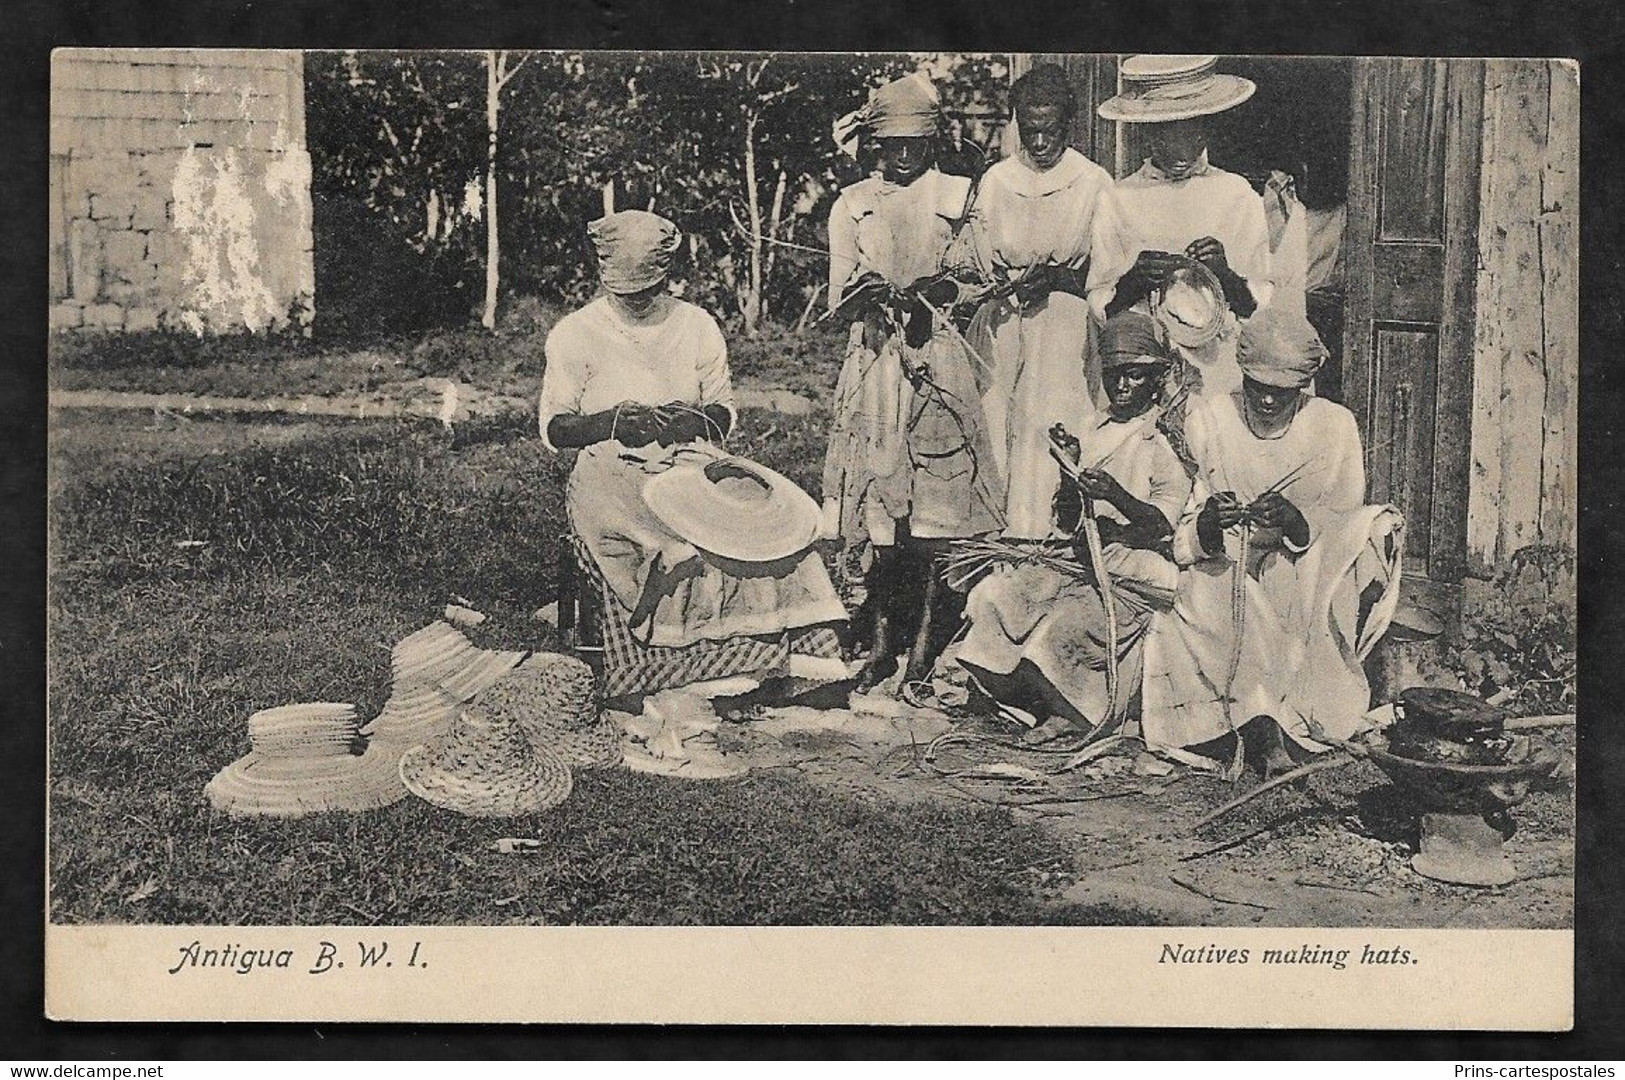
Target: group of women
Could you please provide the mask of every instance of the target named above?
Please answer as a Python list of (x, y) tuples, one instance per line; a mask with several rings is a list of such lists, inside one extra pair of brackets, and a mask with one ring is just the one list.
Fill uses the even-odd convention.
[[(868, 595), (841, 636), (869, 653), (856, 678), (868, 690), (904, 664), (901, 686), (919, 685), (957, 634), (957, 661), (1003, 713), (1028, 724), (1033, 742), (1071, 733), (1093, 738), (1134, 723), (1147, 745), (1238, 766), (1247, 747), (1271, 770), (1354, 732), (1370, 702), (1360, 663), (1397, 604), (1399, 516), (1390, 507), (1365, 507), (1362, 451), (1351, 413), (1311, 392), (1325, 349), (1298, 304), (1276, 304), (1264, 204), (1246, 181), (1208, 162), (1204, 118), (1248, 100), (1253, 84), (1217, 71), (1214, 57), (1140, 57), (1122, 64), (1123, 92), (1100, 107), (1102, 117), (1143, 126), (1148, 153), (1141, 169), (1120, 181), (1068, 145), (1076, 104), (1063, 71), (1034, 67), (1011, 88), (1019, 148), (975, 182), (932, 166), (942, 118), (934, 87), (920, 74), (885, 84), (836, 129), (843, 146), (868, 141), (877, 173), (841, 190), (829, 217), (829, 315), (849, 327), (823, 476), (821, 532)], [(708, 677), (809, 673), (834, 677), (845, 611), (816, 553), (742, 569), (662, 531), (637, 505), (638, 484), (681, 446), (722, 438), (734, 422), (722, 338), (712, 318), (664, 290), (676, 227), (655, 215), (631, 211), (594, 223), (604, 296), (561, 322), (549, 338), (540, 419), (550, 446), (580, 450), (567, 495), (572, 530), (620, 604), (609, 620), (651, 629), (625, 659), (649, 692), (677, 693), (702, 718)], [(992, 538), (997, 552), (974, 583), (950, 583), (941, 568), (959, 542)], [(676, 761), (699, 722), (649, 744)]]

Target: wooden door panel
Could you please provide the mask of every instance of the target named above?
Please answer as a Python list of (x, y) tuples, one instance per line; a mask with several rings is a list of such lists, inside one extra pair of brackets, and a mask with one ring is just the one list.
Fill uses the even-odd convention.
[(1406, 60), (1390, 67), (1382, 107), (1382, 142), (1379, 241), (1443, 241), (1444, 168), (1443, 163), (1446, 104), (1446, 60)]
[(1443, 313), (1443, 297), (1440, 287), (1444, 266), (1444, 253), (1441, 245), (1382, 243), (1373, 250), (1371, 298), (1375, 310), (1382, 312), (1385, 321), (1439, 324)]
[(1407, 515), (1406, 572), (1442, 582), (1458, 582), (1465, 563), (1478, 190), (1484, 64), (1480, 61), (1388, 58), (1360, 60), (1356, 67), (1350, 174), (1344, 396), (1359, 422), (1366, 449), (1369, 497), (1398, 504)]
[(1426, 574), (1431, 553), (1433, 496), (1434, 443), (1439, 337), (1435, 331), (1384, 327), (1377, 330), (1374, 350), (1376, 385), (1384, 389), (1374, 397), (1368, 453), (1372, 470), (1367, 479), (1369, 497), (1399, 506), (1409, 524), (1405, 539), (1406, 570)]

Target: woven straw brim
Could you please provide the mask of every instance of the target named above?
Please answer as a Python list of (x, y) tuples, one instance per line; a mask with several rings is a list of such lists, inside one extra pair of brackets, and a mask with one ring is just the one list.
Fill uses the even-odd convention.
[(525, 659), (526, 653), (515, 651), (482, 651), (475, 656), (466, 660), (459, 670), (441, 679), (439, 685), (458, 700), (468, 702), (497, 683)]
[(566, 801), (572, 791), (573, 781), (569, 766), (557, 757), (537, 755), (507, 761), (475, 760), (449, 752), (437, 743), (412, 747), (399, 761), (399, 777), (409, 791), (431, 804), (460, 814), (477, 817), (511, 817), (547, 811)]
[(377, 740), (385, 739), (410, 745), (430, 740), (445, 731), (456, 718), (459, 703), (453, 696), (437, 687), (431, 686), (406, 691), (396, 690), (381, 711), (363, 730), (368, 737)]
[(403, 799), (408, 792), (400, 779), (395, 755), (369, 750), (366, 754), (307, 758), (272, 758), (253, 752), (221, 770), (205, 786), (205, 796), (215, 809), (233, 816), (292, 817), (324, 812), (361, 812), (383, 808)]
[(1256, 83), (1234, 75), (1214, 74), (1208, 78), (1207, 84), (1198, 92), (1178, 97), (1166, 97), (1120, 94), (1101, 104), (1096, 111), (1102, 119), (1134, 123), (1172, 122), (1221, 113), (1242, 104), (1251, 98), (1256, 90)]
[(817, 502), (785, 476), (748, 459), (722, 458), (704, 465), (729, 463), (758, 476), (770, 489), (763, 503), (746, 507), (735, 506), (717, 491), (700, 464), (685, 464), (654, 475), (644, 482), (642, 493), (649, 510), (673, 533), (702, 550), (730, 560), (755, 563), (776, 562), (807, 550), (817, 538), (822, 519)]
[(518, 719), (519, 726), (534, 750), (542, 756), (557, 756), (573, 768), (602, 769), (620, 766), (623, 762), (621, 734), (617, 728), (605, 719), (599, 719), (585, 728), (572, 728), (547, 715)]

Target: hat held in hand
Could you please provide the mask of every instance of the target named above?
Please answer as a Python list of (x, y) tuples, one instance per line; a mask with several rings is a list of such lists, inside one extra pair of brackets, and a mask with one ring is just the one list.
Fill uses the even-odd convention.
[(789, 478), (752, 460), (732, 455), (714, 457), (698, 454), (679, 457), (672, 467), (646, 480), (642, 493), (651, 512), (676, 535), (701, 550), (727, 559), (744, 562), (771, 562), (790, 557), (810, 547), (817, 537), (822, 519), (817, 503)]

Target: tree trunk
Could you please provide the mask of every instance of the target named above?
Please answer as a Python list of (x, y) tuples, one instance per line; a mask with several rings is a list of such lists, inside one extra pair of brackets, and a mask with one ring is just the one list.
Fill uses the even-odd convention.
[(499, 57), (497, 51), (488, 51), (486, 56), (487, 78), (487, 100), (486, 115), (488, 131), (485, 196), (486, 230), (486, 252), (485, 297), (481, 322), (487, 330), (494, 330), (499, 282), (499, 243), (497, 197), (497, 161), (500, 82)]
[(742, 306), (746, 334), (755, 337), (759, 330), (762, 311), (762, 272), (763, 226), (759, 194), (757, 188), (757, 176), (755, 156), (754, 135), (757, 119), (753, 113), (746, 117), (744, 150), (746, 191), (752, 232), (749, 253), (749, 282)]
[[(769, 242), (779, 239), (784, 200), (787, 187), (787, 175), (785, 170), (780, 166), (769, 215), (766, 236)], [(760, 315), (764, 320), (768, 315), (768, 303), (765, 296), (765, 285), (773, 280), (773, 275), (777, 260), (777, 247), (769, 246), (765, 252), (763, 277), (763, 293), (760, 305)]]

